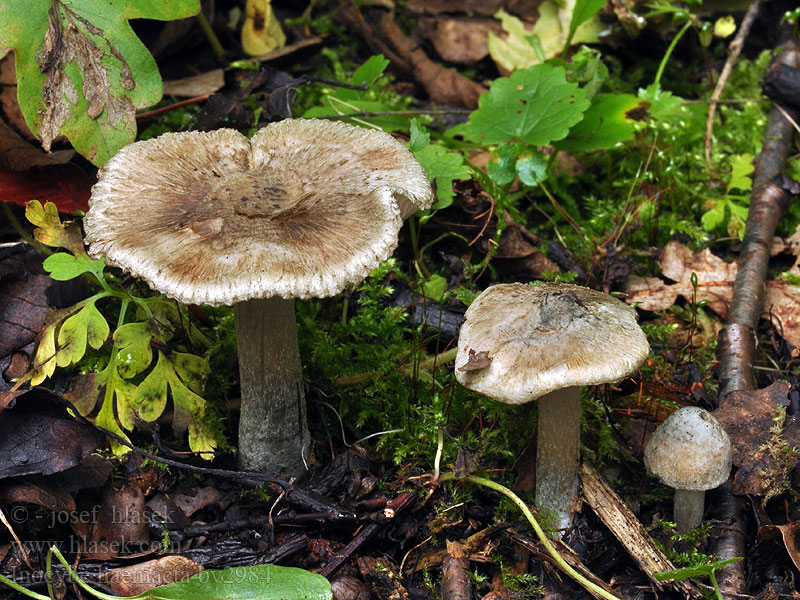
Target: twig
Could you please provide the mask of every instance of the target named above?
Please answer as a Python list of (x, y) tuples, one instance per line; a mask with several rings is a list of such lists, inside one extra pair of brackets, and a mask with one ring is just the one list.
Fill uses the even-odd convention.
[(716, 107), (735, 63), (742, 49), (746, 38), (758, 13), (760, 5), (760, 0), (753, 0), (744, 16), (734, 39), (728, 47), (729, 53), (709, 102), (709, 110), (706, 123), (705, 144), (705, 158), (709, 172), (713, 171), (711, 160), (711, 150), (713, 138), (713, 130)]
[[(375, 534), (386, 523), (371, 523), (365, 527), (343, 548), (334, 554), (330, 561), (322, 568), (317, 572), (321, 575), (328, 578), (359, 548)], [(387, 503), (383, 513), (387, 521), (392, 519), (412, 502), (416, 495), (410, 492), (404, 492), (394, 499)]]

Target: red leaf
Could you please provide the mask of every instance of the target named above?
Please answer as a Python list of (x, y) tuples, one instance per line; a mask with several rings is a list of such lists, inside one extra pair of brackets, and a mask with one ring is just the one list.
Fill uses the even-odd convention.
[(87, 211), (90, 193), (91, 183), (85, 171), (75, 164), (66, 163), (43, 166), (35, 166), (23, 171), (16, 171), (0, 166), (0, 200), (24, 205), (35, 199), (43, 203), (49, 201), (54, 203), (60, 212), (71, 213), (77, 210)]

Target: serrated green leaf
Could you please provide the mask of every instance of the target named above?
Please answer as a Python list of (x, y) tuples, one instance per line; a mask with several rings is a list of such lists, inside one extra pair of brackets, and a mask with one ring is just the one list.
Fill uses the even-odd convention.
[(613, 148), (616, 144), (632, 139), (637, 129), (642, 128), (649, 117), (650, 103), (629, 94), (597, 94), (592, 98), (591, 105), (585, 112), (581, 121), (571, 128), (567, 138), (557, 143), (556, 147), (561, 150), (572, 151), (587, 151)]
[(117, 350), (116, 366), (120, 376), (126, 379), (130, 378), (143, 371), (151, 364), (153, 355), (151, 343), (153, 335), (153, 328), (149, 322), (132, 322), (118, 327), (113, 336), (114, 343)]
[(421, 291), (423, 295), (438, 302), (442, 300), (444, 295), (448, 288), (447, 281), (444, 277), (438, 274), (433, 274), (421, 283)]
[(701, 576), (708, 576), (713, 573), (718, 569), (728, 564), (743, 560), (743, 557), (735, 557), (735, 558), (698, 565), (691, 566), (678, 569), (654, 573), (654, 578), (659, 581), (681, 581), (689, 578)]
[(90, 273), (101, 282), (103, 279), (103, 272), (105, 267), (105, 263), (103, 259), (92, 259), (85, 255), (79, 256), (62, 252), (58, 252), (47, 257), (43, 262), (43, 267), (48, 273), (51, 278), (58, 281), (64, 281), (72, 279), (86, 273)]
[(260, 600), (331, 600), (332, 594), (330, 583), (323, 576), (295, 567), (287, 567), (272, 565), (255, 565), (221, 570), (206, 570), (181, 581), (153, 588), (133, 597), (140, 600), (248, 600), (256, 598)]
[(728, 190), (737, 189), (741, 191), (747, 191), (751, 189), (752, 185), (752, 180), (750, 176), (754, 171), (755, 167), (753, 163), (753, 156), (747, 152), (742, 154), (732, 157), (731, 162), (732, 169), (728, 186)]
[(495, 144), (514, 140), (521, 141), (533, 146), (544, 145), (563, 139), (571, 127), (581, 120), (583, 114), (590, 104), (585, 98), (585, 92), (576, 85), (566, 82), (564, 68), (542, 64), (512, 73), (510, 77), (496, 79), (488, 91), (479, 97), (479, 108), (471, 113), (468, 123), (462, 130), (469, 140), (485, 144)]
[(192, 16), (200, 10), (198, 0), (139, 0), (132, 2), (125, 0), (27, 0), (0, 3), (0, 56), (11, 50), (15, 50), (18, 101), (28, 125), (48, 151), (52, 140), (64, 133), (79, 152), (96, 165), (101, 165), (120, 148), (134, 140), (136, 134), (135, 109), (158, 103), (162, 94), (161, 78), (154, 59), (130, 27), (129, 20), (142, 18), (168, 20)]
[(26, 204), (25, 213), (27, 220), (38, 227), (34, 231), (34, 237), (41, 243), (48, 246), (65, 248), (75, 256), (85, 256), (82, 235), (79, 227), (73, 222), (65, 224), (61, 222), (57, 206), (51, 202), (47, 202), (43, 205), (37, 200), (32, 200)]
[(410, 140), (408, 144), (410, 150), (415, 153), (426, 147), (430, 142), (430, 136), (425, 127), (420, 124), (416, 118), (411, 120), (410, 127)]
[(87, 344), (95, 349), (100, 348), (108, 337), (110, 332), (109, 326), (106, 320), (96, 307), (94, 302), (89, 302), (76, 313), (65, 320), (62, 324), (57, 337), (58, 348), (56, 356), (56, 362), (59, 367), (63, 367), (76, 363), (84, 356)]
[(162, 414), (166, 406), (168, 384), (173, 374), (172, 368), (164, 353), (159, 352), (158, 361), (153, 369), (138, 386), (133, 402), (140, 418), (146, 422), (153, 422)]
[(521, 182), (529, 186), (537, 186), (547, 179), (547, 164), (543, 157), (540, 153), (528, 153), (518, 158), (515, 165), (515, 168)]
[(433, 211), (442, 209), (452, 204), (454, 193), (452, 186), (453, 180), (469, 179), (471, 175), (470, 169), (464, 162), (464, 158), (460, 153), (449, 150), (440, 144), (432, 143), (413, 153), (424, 169), (430, 181), (436, 185), (437, 202), (428, 210)]

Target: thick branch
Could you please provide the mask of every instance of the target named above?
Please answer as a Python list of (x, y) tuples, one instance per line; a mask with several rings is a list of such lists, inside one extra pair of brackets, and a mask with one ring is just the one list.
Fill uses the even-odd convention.
[[(789, 196), (784, 189), (782, 171), (791, 146), (793, 126), (780, 109), (775, 106), (771, 112), (761, 153), (756, 161), (752, 196), (727, 325), (719, 334), (718, 352), (720, 371), (719, 403), (723, 403), (730, 392), (737, 390), (752, 390), (755, 386), (752, 368), (755, 350), (755, 333), (758, 320), (763, 308), (769, 253), (778, 221), (788, 208)], [(723, 517), (727, 526), (717, 541), (715, 553), (720, 560), (744, 556), (746, 544), (743, 503), (740, 497), (732, 496), (720, 502), (726, 508)], [(719, 574), (720, 589), (727, 594), (740, 594), (747, 591), (743, 560), (724, 567)], [(796, 46), (790, 44), (776, 61), (795, 67), (800, 65), (800, 58)], [(724, 495), (731, 493), (727, 483), (719, 492)]]

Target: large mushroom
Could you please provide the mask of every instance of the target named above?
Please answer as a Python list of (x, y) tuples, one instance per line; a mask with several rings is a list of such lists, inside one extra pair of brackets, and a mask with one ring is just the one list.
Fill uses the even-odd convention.
[(476, 298), (465, 313), (465, 321), (460, 331), (455, 370), (457, 380), (467, 387), (498, 401), (510, 404), (522, 404), (538, 399), (537, 449), (535, 498), (538, 505), (552, 512), (559, 530), (570, 526), (569, 507), (577, 490), (580, 437), (580, 403), (579, 386), (616, 382), (636, 371), (649, 354), (649, 344), (637, 323), (634, 310), (614, 297), (577, 285), (548, 283), (537, 286), (514, 283), (490, 286)]
[(677, 531), (682, 532), (700, 526), (703, 518), (705, 491), (716, 488), (728, 479), (732, 466), (732, 449), (729, 437), (718, 420), (709, 412), (697, 406), (685, 406), (671, 413), (655, 431), (645, 447), (644, 460), (647, 470), (665, 484), (674, 489), (673, 515)]
[(289, 477), (303, 474), (310, 446), (293, 299), (331, 296), (360, 281), (394, 251), (403, 218), (432, 203), (432, 191), (424, 170), (402, 143), (383, 132), (330, 121), (288, 119), (262, 128), (250, 139), (235, 130), (171, 133), (124, 147), (100, 170), (84, 223), (90, 254), (145, 280), (153, 289), (185, 303), (234, 306), (242, 397), (239, 434), (240, 467)]

